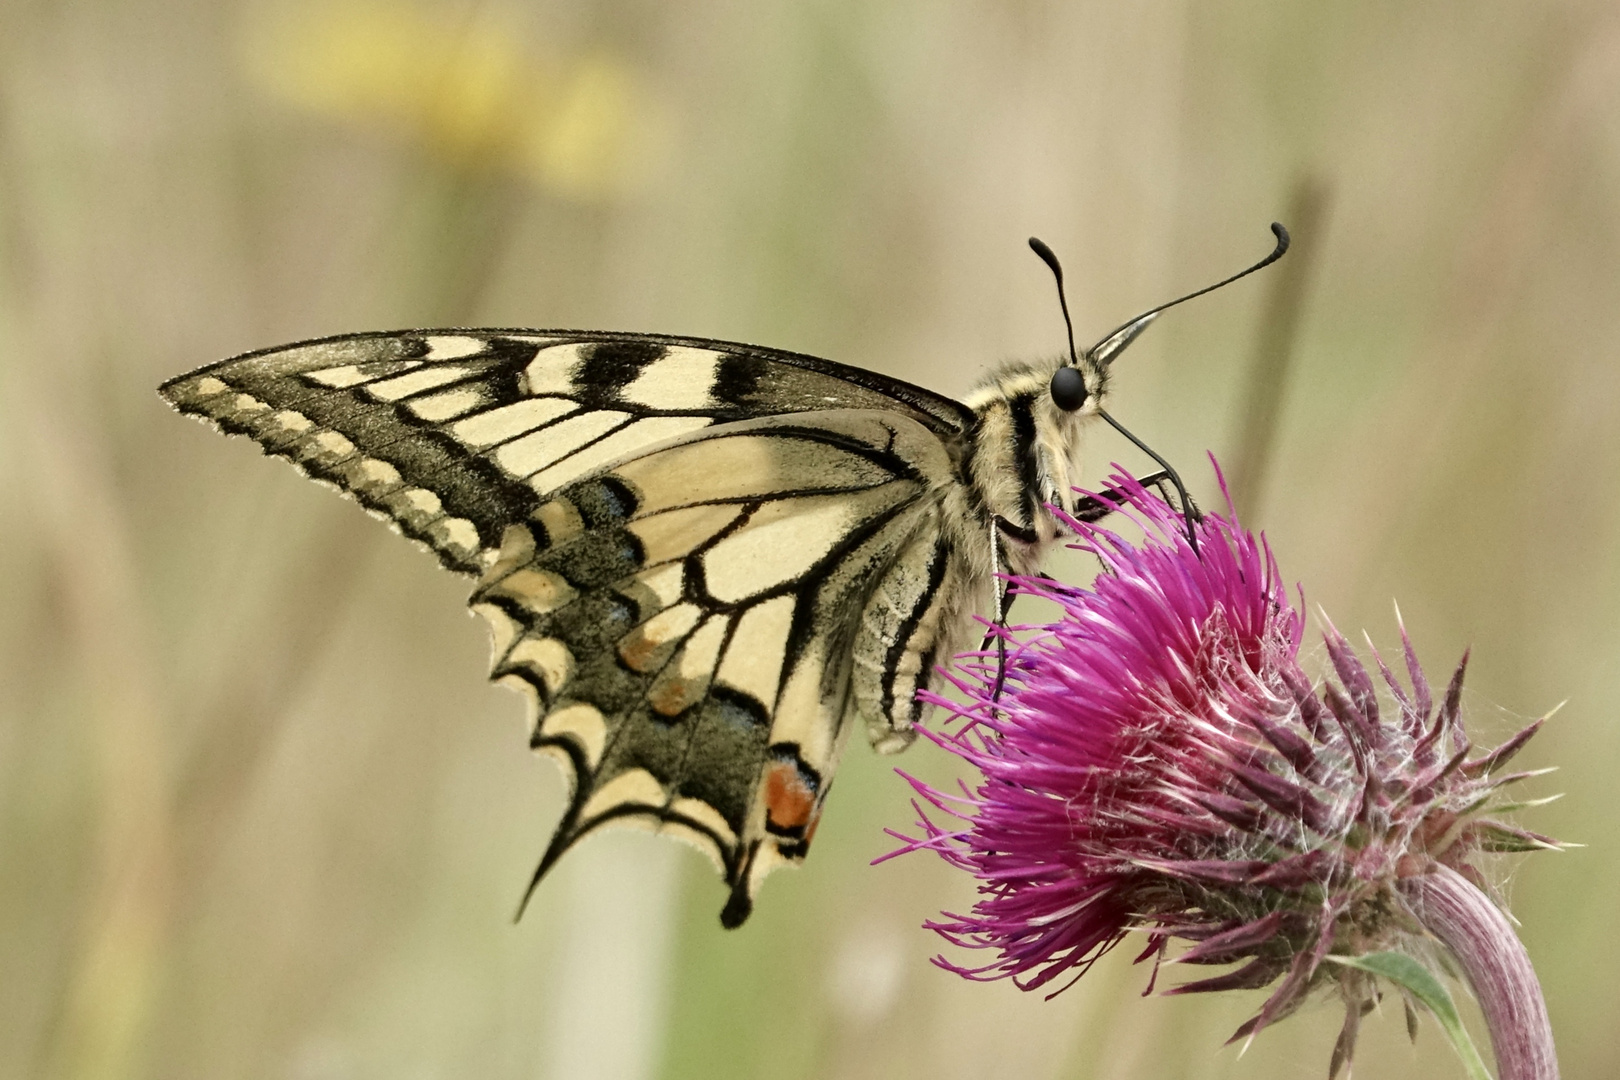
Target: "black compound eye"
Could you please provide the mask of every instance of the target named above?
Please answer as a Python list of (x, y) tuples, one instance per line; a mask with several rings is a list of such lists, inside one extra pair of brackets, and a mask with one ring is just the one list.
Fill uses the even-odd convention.
[(1072, 412), (1081, 408), (1087, 399), (1088, 393), (1081, 370), (1073, 366), (1064, 366), (1055, 371), (1050, 384), (1050, 394), (1057, 407), (1067, 412)]

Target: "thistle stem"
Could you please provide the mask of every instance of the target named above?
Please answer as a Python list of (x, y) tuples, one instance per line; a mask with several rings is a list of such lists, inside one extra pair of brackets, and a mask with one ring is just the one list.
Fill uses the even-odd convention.
[(1417, 918), (1432, 935), (1450, 950), (1464, 971), (1482, 1010), (1491, 1038), (1499, 1080), (1557, 1080), (1559, 1074), (1551, 1028), (1543, 997), (1529, 957), (1505, 915), (1481, 890), (1451, 868), (1438, 864), (1431, 872), (1404, 880), (1400, 886)]

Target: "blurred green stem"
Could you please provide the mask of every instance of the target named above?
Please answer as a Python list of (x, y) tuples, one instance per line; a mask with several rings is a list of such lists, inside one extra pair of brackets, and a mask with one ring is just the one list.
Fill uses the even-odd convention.
[(1255, 355), (1240, 406), (1241, 425), (1236, 451), (1230, 460), (1228, 475), (1240, 520), (1258, 521), (1292, 359), (1303, 302), (1315, 258), (1321, 243), (1329, 202), (1329, 187), (1324, 180), (1307, 173), (1296, 179), (1285, 222), (1294, 238), (1291, 251), (1272, 274)]

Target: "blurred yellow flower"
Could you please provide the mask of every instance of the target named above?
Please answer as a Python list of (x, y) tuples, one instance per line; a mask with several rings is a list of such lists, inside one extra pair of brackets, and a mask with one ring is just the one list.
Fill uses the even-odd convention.
[(407, 0), (339, 0), (325, 3), (297, 3), (245, 35), (244, 62), (252, 80), (275, 97), (305, 111), (352, 123), (388, 128), (463, 169), (515, 172), (558, 194), (587, 200), (616, 194), (633, 178), (631, 148), (644, 140), (646, 118), (634, 73), (622, 59), (600, 51), (563, 60), (534, 53), (515, 24), (488, 9), (462, 17)]

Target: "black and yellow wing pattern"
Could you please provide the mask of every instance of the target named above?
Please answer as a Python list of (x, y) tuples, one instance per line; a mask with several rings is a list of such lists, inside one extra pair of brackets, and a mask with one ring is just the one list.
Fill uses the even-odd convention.
[(470, 604), (491, 623), (494, 677), (519, 687), (534, 701), (533, 746), (561, 760), (571, 780), (570, 802), (534, 881), (575, 841), (603, 823), (639, 823), (691, 839), (714, 858), (732, 887), (721, 921), (737, 926), (768, 871), (805, 856), (852, 720), (862, 716), (890, 748), (905, 744), (935, 662), (970, 620), (964, 584), (975, 572), (946, 520), (976, 417), (967, 407), (912, 385), (808, 356), (703, 339), (573, 331), (429, 330), (336, 337), (247, 354), (168, 381), (159, 392), (178, 409), (250, 438), (318, 480), (332, 484), (434, 551), (447, 568), (477, 578)]

